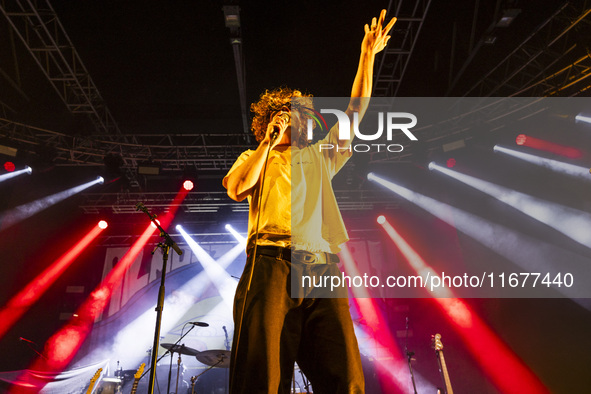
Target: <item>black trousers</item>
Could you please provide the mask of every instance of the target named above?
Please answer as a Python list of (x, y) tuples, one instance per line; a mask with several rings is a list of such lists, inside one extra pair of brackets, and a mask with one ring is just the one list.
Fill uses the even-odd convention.
[[(291, 298), (290, 272), (293, 266), (289, 261), (274, 257), (257, 254), (250, 291), (246, 295), (252, 257), (248, 258), (244, 273), (238, 285), (234, 305), (234, 317), (235, 327), (230, 370), (231, 382), (230, 393), (235, 394), (285, 394), (289, 392), (295, 361), (310, 381), (316, 394), (364, 393), (364, 379), (358, 346), (346, 298)], [(327, 264), (325, 269), (340, 274), (337, 264)], [(245, 295), (246, 299), (241, 331), (238, 332)]]

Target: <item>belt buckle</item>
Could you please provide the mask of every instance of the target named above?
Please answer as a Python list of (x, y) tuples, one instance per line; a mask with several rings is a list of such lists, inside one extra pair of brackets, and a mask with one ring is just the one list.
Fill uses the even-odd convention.
[(292, 258), (297, 261), (310, 264), (311, 263), (313, 263), (318, 260), (319, 257), (317, 253), (310, 252), (303, 250), (293, 250), (292, 253)]

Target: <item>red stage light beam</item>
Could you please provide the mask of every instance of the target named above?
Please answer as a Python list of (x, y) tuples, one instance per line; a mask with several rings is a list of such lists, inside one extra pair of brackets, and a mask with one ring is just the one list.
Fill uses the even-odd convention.
[(545, 140), (537, 138), (523, 134), (521, 134), (516, 137), (516, 144), (519, 145), (526, 146), (531, 148), (548, 152), (569, 158), (579, 158), (583, 156), (582, 152), (578, 149), (571, 147), (558, 144)]
[[(405, 393), (409, 379), (409, 374), (402, 354), (397, 344), (392, 337), (386, 320), (366, 289), (362, 287), (352, 287), (352, 291), (354, 296), (353, 300), (358, 311), (367, 328), (362, 328), (373, 344), (378, 344), (384, 349), (384, 355), (376, 359), (376, 364), (380, 383), (382, 387), (387, 388), (389, 393)], [(360, 275), (352, 255), (345, 244), (341, 251), (340, 256), (343, 263), (345, 274), (352, 277)], [(375, 345), (371, 348), (377, 348)]]
[[(432, 295), (445, 298), (434, 298), (435, 302), (442, 308), (456, 327), (458, 332), (470, 350), (473, 356), (490, 377), (494, 385), (503, 393), (528, 394), (540, 394), (550, 392), (529, 368), (471, 309), (462, 299), (456, 298), (452, 291), (446, 288), (445, 290)], [(427, 270), (434, 272), (420, 256), (387, 221), (382, 226), (413, 268), (419, 275), (424, 276)]]
[(90, 295), (78, 309), (73, 318), (47, 341), (44, 352), (48, 359), (38, 359), (30, 369), (44, 371), (62, 371), (71, 361), (90, 332), (95, 321), (104, 310), (116, 286), (120, 284), (126, 272), (156, 229), (149, 225), (140, 237), (104, 280)]
[(55, 281), (72, 263), (82, 252), (104, 229), (97, 225), (70, 249), (55, 261), (9, 301), (0, 311), (0, 339), (12, 326), (45, 292)]
[[(44, 352), (47, 358), (38, 358), (29, 369), (39, 371), (46, 371), (61, 372), (67, 367), (88, 336), (96, 319), (104, 310), (116, 286), (120, 285), (126, 272), (145, 245), (156, 229), (150, 223), (140, 237), (114, 268), (77, 310), (73, 318), (46, 342)], [(161, 227), (166, 230), (188, 192), (182, 188), (177, 194), (170, 206), (169, 210), (161, 219)]]

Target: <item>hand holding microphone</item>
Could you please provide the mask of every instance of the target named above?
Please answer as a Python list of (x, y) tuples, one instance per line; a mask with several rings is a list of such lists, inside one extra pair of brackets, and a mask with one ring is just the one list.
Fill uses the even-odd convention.
[(279, 135), (281, 131), (281, 125), (275, 123), (275, 119), (277, 118), (281, 119), (285, 123), (285, 127), (284, 130), (289, 126), (290, 120), (291, 118), (289, 113), (287, 112), (282, 112), (281, 114), (273, 118), (273, 130), (271, 134), (271, 139), (272, 141), (276, 140)]

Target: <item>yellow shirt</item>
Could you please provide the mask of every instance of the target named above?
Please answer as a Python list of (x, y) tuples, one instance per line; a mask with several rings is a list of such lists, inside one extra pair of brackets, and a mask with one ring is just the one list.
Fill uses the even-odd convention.
[[(329, 252), (336, 253), (341, 250), (338, 246), (349, 239), (334, 195), (331, 180), (346, 162), (351, 155), (350, 151), (320, 150), (320, 144), (331, 144), (336, 147), (338, 130), (335, 125), (323, 140), (302, 149), (289, 147), (283, 151), (275, 150), (270, 151), (266, 170), (263, 195), (260, 203), (262, 208), (259, 223), (258, 246), (271, 245), (317, 252)], [(248, 198), (250, 206), (249, 215), (248, 249), (254, 245), (255, 227), (258, 211), (258, 195), (260, 187), (260, 182)], [(226, 177), (252, 154), (254, 150), (247, 150), (241, 154), (228, 173)]]
[[(273, 245), (285, 247), (290, 247), (291, 242), (291, 146), (284, 151), (270, 150), (264, 184), (264, 191), (260, 203), (262, 208), (259, 223), (258, 245)], [(249, 225), (247, 250), (254, 246), (255, 225), (257, 221), (260, 185), (260, 180), (253, 190), (253, 194), (247, 196), (249, 204)], [(252, 154), (255, 150), (247, 150), (241, 154), (226, 176), (227, 177)]]

